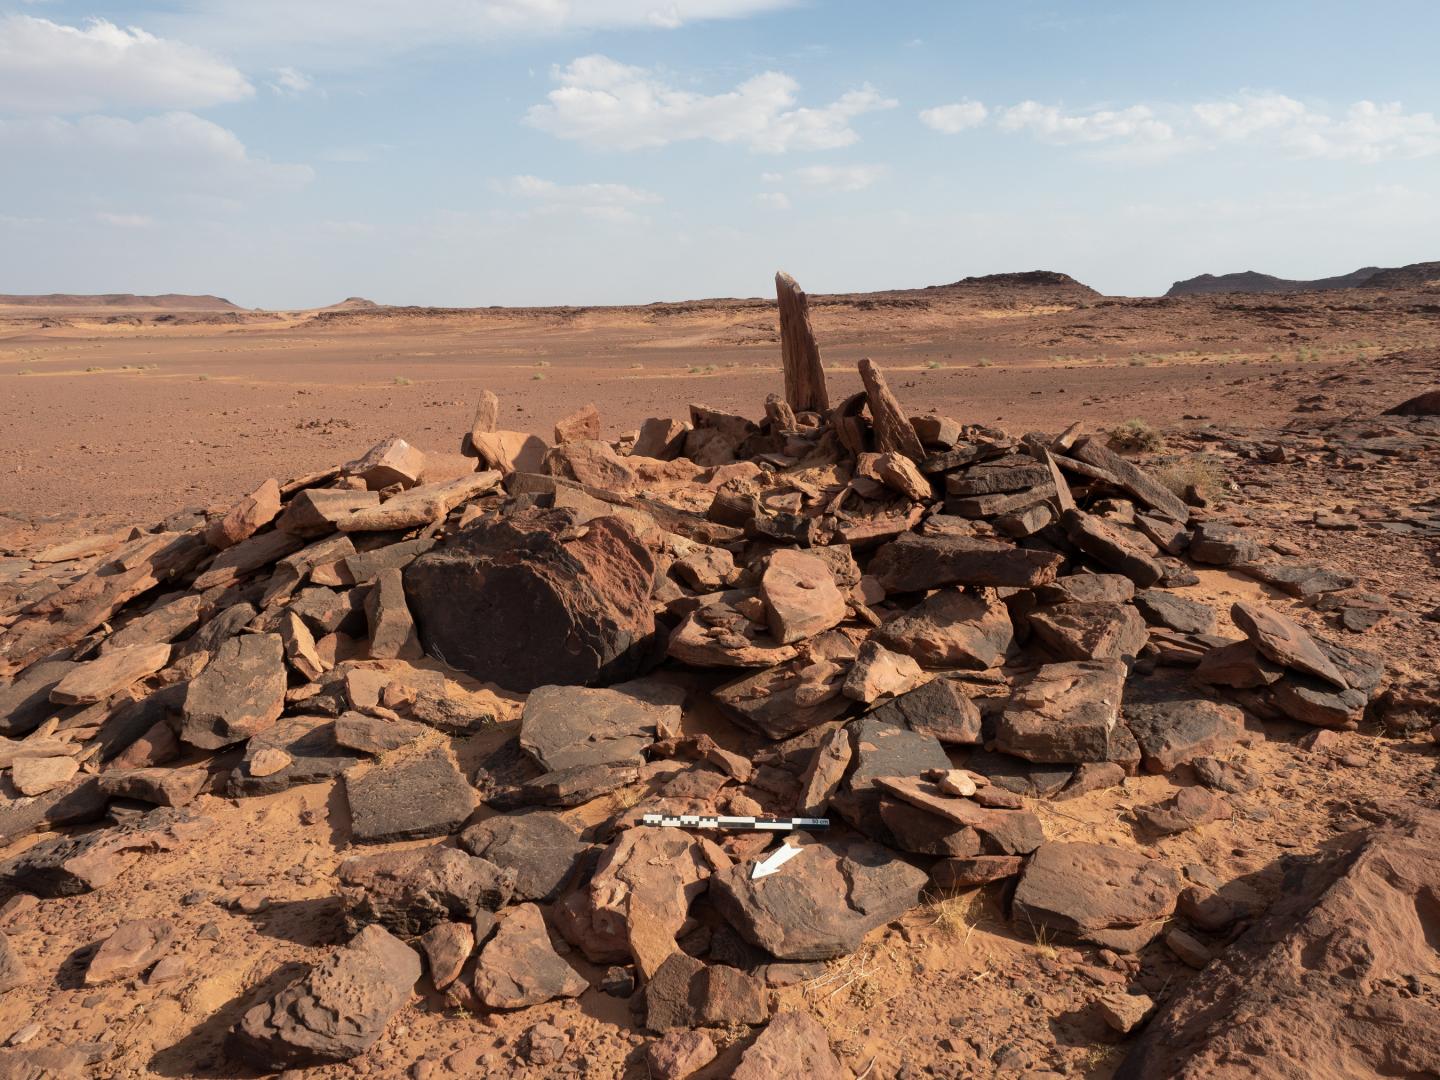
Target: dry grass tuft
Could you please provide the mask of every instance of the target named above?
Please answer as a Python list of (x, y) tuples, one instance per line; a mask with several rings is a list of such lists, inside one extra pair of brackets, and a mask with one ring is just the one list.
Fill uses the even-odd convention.
[(1182, 499), (1192, 486), (1206, 499), (1214, 499), (1221, 494), (1226, 477), (1220, 462), (1211, 455), (1197, 453), (1189, 454), (1150, 470), (1151, 477)]
[(1159, 433), (1144, 420), (1133, 418), (1122, 423), (1111, 429), (1108, 435), (1108, 443), (1112, 449), (1122, 452), (1152, 453), (1163, 449), (1165, 444)]

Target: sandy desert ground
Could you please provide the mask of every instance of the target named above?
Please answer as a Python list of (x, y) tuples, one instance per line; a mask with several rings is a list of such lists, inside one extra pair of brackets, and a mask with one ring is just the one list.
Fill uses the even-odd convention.
[[(692, 401), (757, 417), (781, 380), (775, 303), (761, 298), (599, 309), (463, 310), (368, 308), (309, 313), (0, 307), (0, 554), (16, 564), (43, 546), (121, 526), (150, 526), (187, 507), (223, 509), (270, 477), (293, 477), (349, 460), (392, 433), (435, 455), (456, 454), (482, 389), (499, 395), (502, 425), (550, 436), (553, 422), (589, 402), (598, 406), (604, 438), (617, 439), (651, 416), (682, 416)], [(1207, 567), (1176, 594), (1227, 611), (1236, 599), (1269, 602), (1314, 633), (1383, 655), (1388, 686), (1425, 686), (1440, 659), (1440, 557), (1436, 521), (1440, 459), (1431, 440), (1385, 449), (1395, 425), (1383, 411), (1440, 383), (1440, 290), (1138, 299), (1100, 297), (1071, 282), (1036, 285), (988, 284), (810, 299), (833, 400), (860, 389), (856, 360), (873, 357), (908, 410), (1022, 432), (1057, 432), (1077, 420), (1093, 433), (1139, 418), (1164, 436), (1148, 459), (1204, 455), (1217, 471), (1208, 513), (1245, 530), (1278, 557), (1321, 562), (1351, 576), (1377, 617), (1361, 630), (1234, 569)], [(92, 1076), (255, 1076), (222, 1054), (223, 1038), (245, 1009), (344, 940), (331, 875), (352, 849), (347, 801), (335, 781), (249, 798), (200, 797), (209, 832), (156, 855), (117, 887), (52, 901), (0, 896), (0, 928), (23, 957), (31, 980), (0, 998), (0, 1044), (83, 1046)], [(782, 1006), (810, 1012), (824, 1025), (846, 1076), (858, 1078), (1113, 1076), (1133, 1047), (1096, 1013), (1095, 999), (1118, 984), (1167, 1002), (1204, 974), (1157, 942), (1132, 959), (1027, 931), (1006, 918), (1007, 885), (938, 896), (868, 935), (859, 952), (773, 990)], [(1145, 774), (1064, 802), (1028, 800), (1050, 840), (1098, 842), (1144, 851), (1262, 908), (1290, 893), (1294, 868), (1381, 816), (1376, 804), (1433, 805), (1440, 790), (1435, 746), (1421, 730), (1392, 733), (1373, 718), (1314, 743), (1315, 728), (1279, 718), (1229, 757), (1264, 779), (1255, 789), (1232, 792), (1230, 817), (1156, 840), (1130, 814), (1196, 783), (1189, 773)], [(373, 1050), (349, 1063), (303, 1071), (306, 1077), (647, 1077), (645, 1034), (626, 1000), (591, 989), (578, 998), (477, 1017), (451, 1009), (433, 989), (406, 1006)], [(122, 917), (174, 920), (185, 970), (171, 983), (135, 978), (87, 987), (82, 976), (96, 945)], [(507, 724), (450, 743), (467, 775), (514, 734)], [(736, 1026), (710, 1032), (721, 1053), (698, 1077), (730, 1076), (754, 1034)], [(1428, 955), (1412, 959), (1416, 1001), (1435, 1006), (1434, 937)], [(700, 708), (685, 724), (742, 747), (750, 736)], [(543, 1021), (560, 1029), (564, 1050), (556, 1063), (534, 1052), (532, 1031)], [(1216, 953), (1254, 920), (1246, 917), (1205, 937)], [(625, 808), (618, 798), (584, 811), (590, 826)], [(597, 985), (606, 971), (570, 951), (567, 959)], [(1389, 1076), (1433, 1075), (1401, 1054)], [(6, 860), (37, 842), (24, 835), (0, 850)], [(1272, 1052), (1286, 1062), (1283, 1029)]]

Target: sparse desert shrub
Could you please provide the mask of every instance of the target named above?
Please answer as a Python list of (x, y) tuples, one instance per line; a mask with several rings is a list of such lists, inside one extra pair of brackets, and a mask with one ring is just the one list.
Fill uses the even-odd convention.
[(930, 360), (926, 362), (926, 368), (929, 370), (936, 370), (942, 368), (943, 365), (937, 360)]
[(1225, 473), (1219, 461), (1211, 455), (1199, 453), (1185, 455), (1150, 470), (1151, 477), (1182, 499), (1192, 487), (1207, 499), (1214, 499), (1222, 492), (1225, 479)]
[(1148, 361), (1144, 357), (1136, 356), (1129, 359), (1128, 366), (1135, 367), (1144, 367), (1148, 365)]
[(33, 369), (27, 369), (20, 369), (16, 374), (22, 375), (26, 375), (33, 374)]
[(988, 358), (981, 358), (977, 361), (976, 366), (982, 368), (988, 368), (994, 365), (992, 363)]
[(962, 941), (968, 937), (979, 920), (983, 903), (980, 890), (973, 890), (967, 893), (933, 899), (927, 905), (927, 912), (932, 916), (935, 929), (943, 936), (952, 940)]
[(531, 375), (532, 381), (543, 381), (545, 377), (544, 373), (536, 372)]
[(197, 381), (205, 382), (206, 381), (210, 381), (210, 376), (205, 374), (198, 375)]
[(394, 385), (399, 386), (407, 386), (412, 385), (412, 380), (403, 376), (395, 376), (393, 380)]
[(1164, 448), (1163, 438), (1145, 421), (1134, 417), (1111, 429), (1108, 438), (1108, 443), (1113, 449), (1123, 452), (1154, 452)]
[(103, 367), (95, 366), (89, 366), (84, 370), (88, 373), (95, 373), (102, 372), (105, 370)]

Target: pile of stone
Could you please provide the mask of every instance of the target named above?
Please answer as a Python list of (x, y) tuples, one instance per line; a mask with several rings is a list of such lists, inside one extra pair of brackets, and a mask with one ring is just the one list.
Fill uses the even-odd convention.
[[(692, 404), (685, 419), (656, 418), (612, 444), (593, 406), (560, 421), (552, 443), (499, 426), (500, 403), (487, 392), (464, 442), (464, 470), (392, 436), (353, 462), (283, 484), (271, 479), (227, 511), (13, 561), (0, 591), (0, 766), (19, 797), (0, 809), (0, 842), (64, 826), (0, 867), (0, 884), (48, 899), (108, 887), (143, 859), (208, 827), (193, 803), (204, 793), (241, 798), (324, 781), (342, 786), (356, 846), (443, 837), (435, 845), (353, 854), (335, 875), (350, 943), (239, 1020), (230, 1047), (245, 1062), (274, 1070), (344, 1060), (371, 1047), (423, 975), (457, 1007), (510, 1011), (599, 989), (630, 996), (642, 1026), (662, 1037), (651, 1048), (652, 1075), (684, 1076), (716, 1052), (693, 1028), (771, 1025), (734, 1075), (843, 1075), (823, 1031), (802, 1013), (771, 1018), (771, 989), (806, 980), (935, 891), (1012, 879), (1011, 915), (1020, 925), (1131, 953), (1163, 934), (1177, 955), (1196, 957), (1238, 914), (1162, 861), (1119, 846), (1048, 841), (1036, 801), (1070, 799), (1135, 775), (1189, 768), (1200, 782), (1135, 816), (1156, 837), (1230, 816), (1227, 796), (1257, 782), (1232, 752), (1281, 717), (1322, 728), (1354, 728), (1383, 679), (1376, 657), (1312, 635), (1278, 609), (1242, 601), (1222, 613), (1174, 591), (1198, 581), (1196, 566), (1240, 569), (1295, 596), (1311, 599), (1354, 583), (1328, 569), (1279, 561), (1080, 429), (1017, 436), (935, 415), (908, 416), (874, 363), (860, 362), (864, 391), (832, 406), (800, 290), (780, 279), (786, 388), (756, 420)], [(646, 812), (832, 817), (776, 874), (751, 876), (773, 836), (644, 826)], [(147, 971), (169, 949), (169, 926), (124, 924), (90, 964), (96, 979)], [(453, 747), (497, 723), (515, 734), (476, 774), (461, 772)], [(565, 957), (579, 953), (599, 973), (588, 979)]]

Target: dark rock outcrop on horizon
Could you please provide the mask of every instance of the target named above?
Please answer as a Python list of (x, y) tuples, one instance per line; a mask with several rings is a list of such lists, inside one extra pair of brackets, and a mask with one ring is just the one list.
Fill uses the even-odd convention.
[(1356, 288), (1413, 288), (1440, 281), (1440, 262), (1422, 262), (1395, 268), (1364, 267), (1347, 274), (1312, 280), (1292, 280), (1252, 271), (1220, 275), (1204, 274), (1174, 283), (1165, 295), (1171, 297), (1188, 295), (1226, 293), (1291, 293)]

